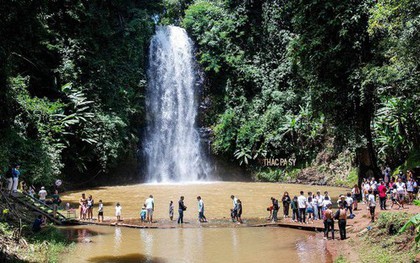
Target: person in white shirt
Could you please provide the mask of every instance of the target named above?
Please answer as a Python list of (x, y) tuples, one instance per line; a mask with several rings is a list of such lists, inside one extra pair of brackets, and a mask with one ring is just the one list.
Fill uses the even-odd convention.
[(319, 214), (318, 211), (318, 200), (315, 195), (312, 198), (312, 205), (314, 212), (314, 220), (318, 220), (319, 219), (318, 214)]
[(347, 203), (347, 208), (350, 214), (351, 217), (353, 213), (353, 201), (354, 201), (352, 197), (351, 198), (351, 193), (347, 193), (346, 201)]
[(46, 191), (44, 186), (42, 186), (41, 189), (38, 194), (39, 196), (39, 200), (44, 203), (45, 203), (46, 197), (48, 195), (47, 191)]
[(324, 196), (320, 194), (320, 190), (318, 190), (315, 197), (317, 199), (318, 209), (318, 219), (322, 219), (322, 212), (323, 206)]
[(376, 204), (375, 195), (374, 197), (373, 192), (374, 191), (370, 190), (369, 189), (368, 202), (371, 218), (371, 222), (374, 222), (374, 220)]
[(302, 191), (300, 191), (300, 196), (298, 197), (298, 201), (299, 215), (300, 223), (306, 223), (306, 213), (307, 203), (307, 199), (304, 195), (304, 192)]
[(403, 208), (404, 208), (403, 206), (405, 202), (405, 198), (406, 192), (407, 192), (405, 183), (404, 182), (403, 183), (401, 178), (398, 178), (398, 180), (396, 184), (396, 189), (398, 193), (398, 200), (402, 207)]
[(413, 192), (414, 194), (414, 181), (412, 177), (411, 177), (407, 180), (406, 184), (406, 188), (408, 195), (408, 203), (411, 204), (412, 204), (414, 197)]
[(153, 219), (154, 206), (154, 202), (153, 195), (150, 195), (149, 198), (146, 199), (145, 204), (144, 204), (146, 208), (147, 218), (146, 222), (152, 223)]
[(231, 210), (231, 216), (232, 222), (234, 222), (237, 214), (237, 209), (236, 211), (237, 205), (237, 199), (238, 201), (237, 197), (236, 197), (233, 195), (231, 195), (231, 198), (233, 202), (233, 208)]
[(202, 196), (198, 196), (197, 198), (198, 204), (198, 214), (199, 212), (198, 217), (200, 222), (207, 222), (207, 220), (204, 214), (204, 203), (201, 197)]
[(117, 222), (121, 221), (121, 217), (122, 207), (121, 208), (120, 203), (117, 203), (115, 208), (117, 220)]
[(327, 196), (325, 197), (324, 198), (322, 208), (323, 211), (325, 211), (329, 205), (332, 205), (332, 203), (329, 197)]
[(98, 222), (103, 222), (104, 217), (103, 214), (104, 209), (103, 206), (102, 200), (99, 200), (98, 211)]

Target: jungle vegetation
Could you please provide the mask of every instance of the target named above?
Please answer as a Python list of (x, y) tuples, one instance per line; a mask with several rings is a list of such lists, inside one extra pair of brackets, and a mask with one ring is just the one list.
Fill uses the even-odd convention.
[(420, 136), (419, 84), (420, 30), (420, 2), (405, 0), (295, 0), (163, 0), (149, 1), (117, 0), (91, 1), (77, 0), (55, 1), (10, 0), (0, 3), (0, 166), (4, 170), (12, 163), (21, 162), (23, 171), (32, 182), (47, 184), (58, 178), (74, 181), (99, 174), (106, 177), (125, 160), (137, 158), (141, 127), (145, 125), (144, 92), (146, 86), (147, 48), (156, 24), (175, 24), (185, 28), (197, 45), (197, 60), (205, 74), (203, 97), (206, 108), (200, 115), (200, 125), (213, 128), (212, 153), (236, 163), (249, 163), (249, 169), (258, 169), (252, 164), (257, 158), (294, 156), (302, 167), (307, 165), (332, 141), (334, 153), (349, 150), (354, 156), (354, 165), (359, 168), (359, 178), (378, 175), (380, 166), (386, 164), (396, 168), (411, 158), (411, 165), (418, 165)]

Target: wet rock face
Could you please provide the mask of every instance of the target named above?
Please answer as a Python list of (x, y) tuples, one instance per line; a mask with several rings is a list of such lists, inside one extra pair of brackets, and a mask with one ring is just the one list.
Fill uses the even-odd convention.
[(314, 168), (305, 168), (307, 169), (303, 169), (298, 175), (296, 181), (295, 179), (295, 183), (304, 183), (316, 185), (326, 185), (327, 183), (327, 178), (325, 174), (321, 173)]
[(201, 141), (204, 142), (210, 142), (212, 141), (213, 131), (211, 128), (207, 127), (202, 127), (198, 129), (198, 130), (200, 137)]

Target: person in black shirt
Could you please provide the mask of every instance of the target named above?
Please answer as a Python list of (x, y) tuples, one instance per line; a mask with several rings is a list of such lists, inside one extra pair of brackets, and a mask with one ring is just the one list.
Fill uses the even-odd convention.
[(39, 232), (43, 226), (44, 226), (45, 222), (42, 215), (38, 215), (38, 216), (33, 223), (32, 228), (33, 232)]
[(178, 200), (179, 207), (178, 211), (179, 213), (178, 224), (183, 223), (183, 213), (187, 208), (184, 204), (184, 196), (181, 196), (179, 202)]
[(273, 207), (272, 222), (276, 222), (278, 220), (277, 215), (279, 209), (279, 205), (278, 200), (273, 197), (271, 197)]
[(289, 206), (291, 202), (291, 199), (288, 193), (289, 192), (284, 192), (284, 194), (282, 198), (283, 208), (284, 208), (283, 210), (284, 216), (286, 219), (289, 215)]

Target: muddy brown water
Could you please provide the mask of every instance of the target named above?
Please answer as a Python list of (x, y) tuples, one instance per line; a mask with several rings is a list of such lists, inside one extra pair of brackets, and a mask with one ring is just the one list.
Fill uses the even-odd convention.
[[(64, 255), (60, 261), (68, 263), (79, 262), (178, 262), (231, 262), (303, 262), (311, 262), (328, 263), (332, 262), (330, 254), (325, 250), (325, 241), (315, 237), (314, 233), (291, 229), (281, 228), (254, 228), (250, 227), (240, 228), (213, 228), (137, 229), (121, 227), (114, 227), (93, 225), (88, 227), (82, 226), (66, 229), (66, 233), (73, 232), (72, 237), (76, 236), (81, 240), (88, 240), (90, 243), (77, 243), (70, 255)], [(91, 234), (90, 231), (99, 233)]]
[[(69, 202), (74, 207), (78, 206), (77, 202), (80, 198), (82, 193), (86, 193), (86, 196), (92, 195), (95, 201), (94, 216), (97, 217), (97, 204), (100, 199), (104, 202), (104, 213), (105, 219), (115, 219), (115, 206), (118, 201), (122, 207), (122, 219), (127, 218), (138, 218), (141, 207), (146, 199), (151, 193), (154, 197), (155, 205), (154, 220), (168, 220), (168, 209), (169, 201), (172, 200), (175, 204), (175, 219), (177, 215), (179, 196), (185, 196), (185, 203), (187, 210), (184, 214), (184, 218), (189, 220), (197, 218), (197, 201), (196, 197), (200, 194), (205, 204), (205, 214), (208, 219), (216, 218), (218, 219), (229, 218), (231, 209), (233, 205), (230, 196), (234, 195), (242, 201), (243, 209), (243, 218), (263, 218), (267, 216), (266, 208), (270, 205), (270, 197), (274, 197), (280, 199), (284, 192), (288, 191), (291, 196), (298, 196), (300, 191), (304, 191), (306, 196), (308, 191), (316, 192), (318, 189), (322, 192), (329, 191), (330, 195), (335, 198), (340, 194), (345, 194), (349, 189), (335, 187), (300, 185), (292, 184), (259, 183), (251, 182), (216, 182), (212, 183), (190, 184), (139, 184), (135, 185), (102, 187), (67, 193), (61, 197), (64, 203)], [(279, 212), (279, 216), (283, 213)]]
[[(68, 193), (62, 196), (63, 202), (70, 202), (75, 208), (82, 193), (91, 194), (97, 203), (101, 198), (105, 205), (105, 220), (115, 220), (115, 203), (121, 202), (123, 219), (138, 218), (141, 205), (150, 193), (154, 195), (155, 203), (154, 225), (168, 225), (174, 227), (169, 229), (138, 229), (92, 225), (74, 227), (63, 229), (70, 239), (78, 241), (71, 253), (63, 256), (60, 262), (249, 262), (332, 262), (331, 257), (325, 248), (325, 241), (315, 236), (315, 233), (292, 229), (274, 227), (270, 228), (236, 227), (228, 220), (232, 202), (230, 195), (235, 195), (242, 201), (244, 210), (243, 217), (246, 221), (251, 222), (256, 219), (264, 219), (267, 215), (266, 207), (270, 204), (270, 196), (278, 198), (287, 190), (291, 196), (298, 195), (300, 191), (328, 191), (333, 198), (349, 190), (342, 188), (286, 184), (231, 182), (215, 182), (198, 184), (172, 184), (164, 185), (145, 184), (103, 187)], [(168, 204), (171, 199), (175, 204), (175, 220), (177, 216), (177, 201), (181, 195), (185, 195), (185, 203), (188, 208), (184, 216), (192, 225), (179, 226), (168, 220)], [(202, 228), (197, 221), (197, 195), (201, 195), (205, 203), (205, 214), (210, 221), (218, 222)], [(97, 206), (95, 205), (94, 214), (96, 218)]]

